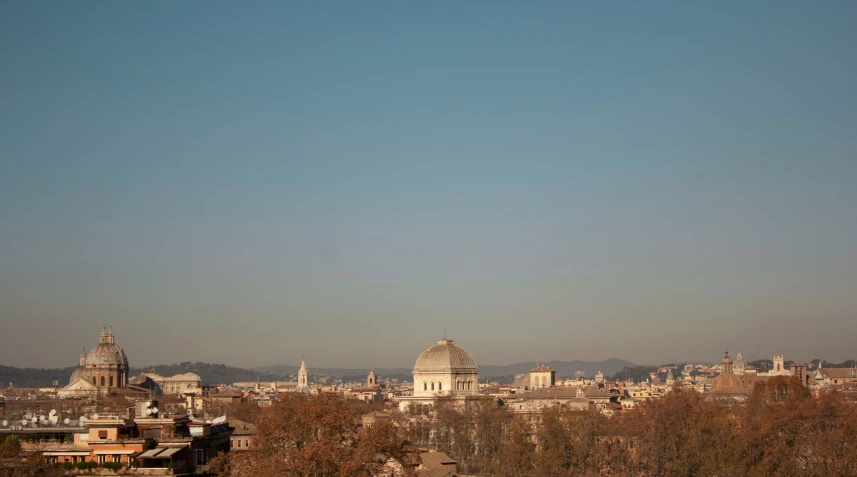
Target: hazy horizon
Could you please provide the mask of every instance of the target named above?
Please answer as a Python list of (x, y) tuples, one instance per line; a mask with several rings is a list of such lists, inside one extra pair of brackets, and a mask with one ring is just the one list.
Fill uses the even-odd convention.
[(24, 367), (74, 366), (82, 347), (95, 347), (102, 325), (111, 325), (132, 366), (201, 361), (251, 367), (299, 362), (303, 349), (311, 367), (401, 367), (446, 334), (486, 365), (527, 361), (624, 359), (636, 363), (719, 360), (725, 349), (766, 360), (779, 350), (788, 359), (841, 361), (855, 357), (857, 304), (857, 2), (723, 2), (715, 4), (439, 3), (333, 3), (125, 2), (7, 2), (0, 12), (0, 298), (0, 364)]

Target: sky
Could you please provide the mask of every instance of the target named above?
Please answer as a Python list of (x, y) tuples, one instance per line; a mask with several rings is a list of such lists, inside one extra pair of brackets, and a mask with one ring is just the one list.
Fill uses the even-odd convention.
[(103, 325), (110, 325), (133, 366), (202, 361), (248, 367), (299, 362), (304, 351), (309, 367), (408, 367), (445, 333), (483, 363), (618, 358), (648, 364), (687, 360), (718, 361), (727, 347), (755, 360), (779, 352), (796, 361), (857, 359), (857, 3), (848, 1), (666, 2), (174, 2), (2, 2), (0, 20), (0, 365), (52, 367), (76, 365), (81, 348), (94, 348)]

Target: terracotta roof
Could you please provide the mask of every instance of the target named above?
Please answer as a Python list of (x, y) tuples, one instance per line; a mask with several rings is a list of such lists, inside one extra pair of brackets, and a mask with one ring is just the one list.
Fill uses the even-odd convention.
[(517, 396), (523, 399), (569, 399), (576, 398), (577, 394), (578, 388), (574, 387), (554, 387), (552, 388), (542, 388), (525, 393), (517, 394)]
[(722, 373), (712, 380), (711, 391), (726, 391), (737, 388), (743, 388), (744, 384), (739, 376), (729, 373)]
[(233, 435), (255, 435), (256, 429), (255, 424), (249, 423), (244, 421), (236, 420), (229, 420), (228, 422), (230, 426), (234, 427)]
[[(847, 379), (855, 377), (852, 374), (852, 368), (822, 368), (821, 373), (824, 378)], [(854, 379), (857, 380), (857, 378)]]
[(422, 466), (429, 468), (435, 468), (447, 465), (452, 465), (457, 464), (457, 461), (451, 458), (443, 452), (426, 452), (420, 454)]
[(533, 372), (555, 372), (555, 370), (554, 370), (548, 366), (544, 365), (541, 365), (531, 370), (531, 374)]

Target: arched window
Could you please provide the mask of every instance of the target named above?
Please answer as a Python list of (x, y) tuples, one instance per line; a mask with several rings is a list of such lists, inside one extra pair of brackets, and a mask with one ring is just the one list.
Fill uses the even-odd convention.
[(431, 384), (431, 390), (433, 390), (434, 392), (435, 388), (435, 384), (433, 381)]
[(100, 382), (102, 387), (106, 385), (105, 383), (106, 381), (104, 376), (101, 376)]
[(109, 382), (110, 387), (113, 387), (114, 385), (114, 378), (115, 377), (111, 376), (110, 375)]
[(439, 391), (442, 390), (442, 384), (440, 381), (438, 384), (438, 389)]
[(97, 384), (96, 377), (93, 377), (92, 380), (92, 384), (95, 385)]
[(428, 389), (428, 385), (425, 381), (424, 383), (424, 390), (427, 390)]

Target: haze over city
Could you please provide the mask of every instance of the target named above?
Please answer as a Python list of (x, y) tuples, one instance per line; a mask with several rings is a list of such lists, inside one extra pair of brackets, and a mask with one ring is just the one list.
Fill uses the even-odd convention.
[(754, 2), (750, 3), (588, 5), (564, 2), (529, 5), (507, 2), (455, 4), (265, 3), (253, 9), (221, 2), (102, 2), (88, 10), (73, 2), (10, 2), (0, 8), (0, 365), (73, 367), (82, 346), (90, 347), (103, 325), (110, 325), (134, 366), (199, 360), (247, 367), (299, 362), (303, 350), (311, 367), (405, 367), (446, 333), (483, 364), (617, 358), (648, 365), (676, 360), (718, 362), (727, 346), (752, 360), (783, 353), (789, 360), (853, 359), (857, 311), (857, 54), (857, 3)]

